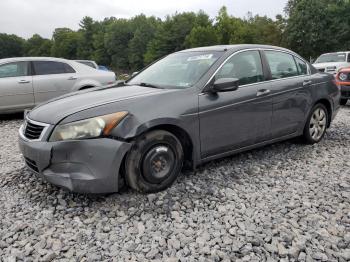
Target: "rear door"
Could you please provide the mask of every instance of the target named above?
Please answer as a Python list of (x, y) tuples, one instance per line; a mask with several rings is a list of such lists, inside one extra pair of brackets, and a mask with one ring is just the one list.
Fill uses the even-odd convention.
[(30, 63), (25, 61), (21, 61), (17, 62), (12, 62), (0, 65), (0, 110), (1, 112), (21, 110), (33, 107), (34, 105), (34, 99), (32, 82), (32, 78), (30, 70)]
[(67, 93), (71, 91), (77, 80), (76, 71), (69, 65), (67, 63), (55, 61), (33, 61), (33, 67), (34, 71), (33, 80), (33, 84), (35, 100), (35, 104), (38, 104)]
[(271, 92), (273, 107), (273, 113), (271, 125), (271, 132), (272, 138), (277, 138), (290, 135), (296, 133), (303, 124), (309, 103), (310, 97), (309, 87), (312, 83), (307, 64), (302, 60), (286, 52), (274, 50), (264, 50), (266, 62), (269, 66), (271, 73)]

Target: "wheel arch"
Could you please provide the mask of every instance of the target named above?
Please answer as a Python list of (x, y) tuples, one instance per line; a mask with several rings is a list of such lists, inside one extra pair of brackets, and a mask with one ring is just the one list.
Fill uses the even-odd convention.
[(323, 98), (318, 100), (314, 103), (313, 107), (314, 106), (317, 104), (321, 104), (325, 106), (327, 110), (328, 115), (328, 119), (327, 128), (329, 128), (332, 120), (332, 111), (333, 111), (331, 102), (327, 99), (325, 98)]
[(159, 125), (154, 125), (149, 127), (149, 128), (143, 130), (134, 137), (129, 140), (133, 140), (137, 137), (149, 132), (156, 130), (163, 130), (168, 132), (172, 134), (178, 138), (182, 146), (184, 154), (184, 168), (189, 170), (193, 170), (194, 168), (194, 144), (192, 139), (188, 132), (183, 128), (177, 125), (173, 124), (157, 124)]

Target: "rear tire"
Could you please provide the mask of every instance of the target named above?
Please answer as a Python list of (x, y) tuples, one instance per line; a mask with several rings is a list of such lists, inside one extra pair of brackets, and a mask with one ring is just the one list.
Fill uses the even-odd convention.
[(171, 186), (176, 179), (182, 168), (184, 159), (183, 149), (181, 143), (176, 136), (166, 131), (160, 130), (155, 130), (140, 136), (135, 142), (126, 158), (125, 165), (125, 178), (128, 185), (135, 190), (144, 193), (153, 193), (161, 191)]
[(347, 104), (348, 100), (349, 99), (340, 99), (340, 105), (345, 106)]
[(329, 117), (327, 109), (323, 104), (316, 104), (312, 109), (309, 116), (308, 117), (306, 124), (304, 128), (303, 139), (305, 143), (310, 144), (314, 144), (320, 142), (324, 136), (326, 132), (328, 121), (328, 117)]

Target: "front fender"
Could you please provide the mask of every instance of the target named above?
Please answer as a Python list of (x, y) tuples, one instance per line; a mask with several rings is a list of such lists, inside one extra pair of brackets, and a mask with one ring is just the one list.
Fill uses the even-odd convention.
[(189, 129), (185, 127), (183, 121), (179, 120), (179, 119), (167, 117), (154, 119), (146, 122), (142, 122), (133, 115), (129, 115), (112, 131), (111, 135), (117, 137), (122, 138), (127, 140), (136, 137), (145, 132), (158, 126), (165, 125), (172, 125), (182, 129), (189, 134), (191, 138), (191, 130), (186, 130)]

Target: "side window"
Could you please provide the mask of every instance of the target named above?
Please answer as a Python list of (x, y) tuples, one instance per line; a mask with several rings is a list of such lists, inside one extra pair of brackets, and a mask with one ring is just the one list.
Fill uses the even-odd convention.
[(272, 78), (274, 79), (278, 79), (296, 76), (298, 76), (298, 72), (296, 64), (294, 60), (293, 56), (286, 53), (274, 51), (265, 51), (266, 57), (271, 70)]
[(294, 57), (296, 62), (299, 75), (307, 75), (308, 73), (308, 68), (306, 63), (300, 59), (296, 57)]
[(28, 62), (12, 62), (14, 63), (3, 64), (5, 65), (0, 65), (0, 78), (16, 77), (23, 76), (27, 76), (29, 75), (29, 71)]
[(350, 53), (347, 54), (348, 58), (347, 56), (347, 62), (350, 62)]
[(43, 75), (58, 74), (73, 73), (75, 72), (73, 68), (67, 64), (66, 63), (51, 61), (35, 61), (33, 62), (35, 74), (38, 75)]
[(239, 79), (239, 85), (243, 85), (255, 83), (259, 82), (264, 81), (264, 77), (262, 68), (262, 64), (260, 56), (259, 51), (245, 51), (232, 56), (221, 68), (216, 75), (214, 79), (229, 78), (235, 78)]

